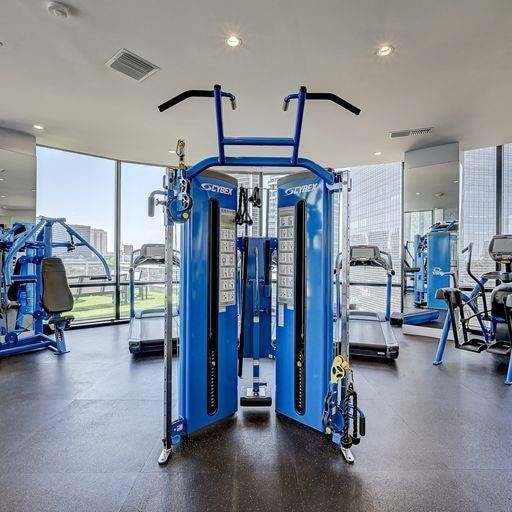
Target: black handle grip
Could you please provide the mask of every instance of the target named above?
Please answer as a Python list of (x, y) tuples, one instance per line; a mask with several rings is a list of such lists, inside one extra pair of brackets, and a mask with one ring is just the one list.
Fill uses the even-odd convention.
[(108, 277), (105, 275), (101, 275), (99, 276), (90, 276), (89, 279), (92, 280), (108, 280)]
[(361, 109), (353, 105), (347, 101), (332, 93), (318, 93), (306, 92), (306, 99), (311, 100), (326, 100), (331, 101), (351, 112), (356, 115), (360, 115)]
[(187, 90), (170, 99), (158, 106), (158, 111), (163, 112), (168, 109), (191, 97), (214, 97), (214, 93), (213, 90)]
[(360, 416), (359, 421), (359, 432), (361, 436), (365, 436), (366, 432), (366, 420), (365, 416)]

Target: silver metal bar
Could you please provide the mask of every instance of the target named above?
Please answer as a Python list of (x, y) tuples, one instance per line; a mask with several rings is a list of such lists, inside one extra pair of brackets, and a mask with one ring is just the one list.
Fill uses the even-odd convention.
[[(164, 212), (165, 232), (165, 270), (166, 292), (164, 343), (164, 405), (163, 428), (163, 442), (164, 446), (158, 462), (163, 465), (168, 459), (171, 454), (172, 442), (172, 407), (173, 403), (172, 374), (172, 353), (173, 331), (172, 327), (173, 297), (173, 270), (174, 238), (174, 225), (167, 214), (167, 212)], [(172, 169), (166, 168), (167, 183), (167, 187), (171, 186), (171, 178)]]
[(350, 272), (350, 205), (349, 201), (351, 185), (349, 170), (343, 170), (343, 180), (341, 212), (342, 226), (342, 242), (341, 247), (342, 257), (341, 266), (342, 264), (341, 275), (341, 309), (340, 316), (341, 324), (340, 335), (341, 339), (340, 348), (340, 353), (349, 356), (349, 294)]

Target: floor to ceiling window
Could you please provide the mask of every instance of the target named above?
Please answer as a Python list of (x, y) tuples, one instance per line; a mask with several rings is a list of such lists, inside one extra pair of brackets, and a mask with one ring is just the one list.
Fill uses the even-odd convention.
[(462, 255), (461, 250), (473, 242), (472, 271), (477, 275), (494, 270), (495, 265), (488, 255), (488, 247), (490, 239), (496, 232), (497, 207), (496, 202), (496, 178), (497, 174), (496, 167), (496, 147), (489, 147), (464, 152), (463, 159), (461, 197), (461, 228), (460, 232), (461, 240), (459, 247), (459, 279), (461, 286), (474, 286), (473, 282), (466, 272), (466, 255)]
[[(42, 147), (37, 147), (37, 185), (36, 212), (37, 216), (65, 218), (67, 223), (98, 250), (107, 260), (113, 276), (115, 275), (114, 238), (115, 210), (115, 161)], [(103, 276), (104, 272), (98, 259), (86, 247), (78, 247), (69, 253), (64, 249), (55, 249), (53, 253), (62, 258), (65, 265), (70, 285), (75, 301), (73, 313), (77, 321), (113, 318), (115, 313), (115, 281), (91, 280), (91, 277)], [(68, 233), (56, 224), (53, 233), (54, 240), (61, 241), (69, 240)]]
[[(376, 245), (381, 250), (389, 253), (392, 259), (395, 275), (393, 279), (392, 310), (399, 311), (401, 306), (401, 239), (400, 235), (401, 227), (401, 163), (388, 163), (388, 164), (354, 167), (350, 169), (352, 184), (350, 196), (350, 245)], [(351, 269), (351, 281), (355, 284), (351, 287), (350, 299), (357, 309), (371, 311), (385, 311), (385, 291), (386, 273), (381, 269), (360, 267)]]
[[(162, 190), (163, 177), (165, 173), (165, 168), (155, 166), (127, 163), (122, 162), (121, 167), (121, 225), (119, 274), (120, 280), (120, 317), (126, 317), (129, 312), (129, 299), (128, 286), (129, 272), (133, 250), (136, 257), (143, 244), (164, 244), (165, 239), (163, 206), (156, 206), (153, 218), (148, 216), (148, 198), (153, 190)], [(135, 309), (151, 310), (157, 308), (163, 308), (165, 304), (165, 266), (154, 262), (150, 262), (137, 266), (134, 272), (135, 288)]]
[(503, 146), (503, 204), (502, 231), (503, 233), (512, 234), (512, 144), (507, 144)]

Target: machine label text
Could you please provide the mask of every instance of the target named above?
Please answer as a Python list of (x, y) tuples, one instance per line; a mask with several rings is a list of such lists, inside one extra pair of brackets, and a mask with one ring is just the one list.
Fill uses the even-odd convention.
[(228, 195), (232, 195), (233, 189), (228, 187), (223, 186), (211, 183), (201, 183), (201, 188), (206, 191)]
[(320, 183), (311, 183), (313, 184), (302, 185), (289, 188), (284, 190), (284, 194), (287, 196), (294, 194), (298, 195), (311, 192), (318, 188), (319, 184)]

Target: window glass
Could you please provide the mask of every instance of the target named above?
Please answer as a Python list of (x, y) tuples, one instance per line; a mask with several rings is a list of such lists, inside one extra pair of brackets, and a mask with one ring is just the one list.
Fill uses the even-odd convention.
[[(36, 210), (37, 216), (65, 218), (67, 223), (101, 253), (109, 264), (113, 278), (115, 273), (114, 250), (115, 186), (115, 161), (53, 149), (37, 147), (37, 187)], [(104, 275), (103, 267), (97, 258), (85, 247), (79, 247), (70, 252), (62, 248), (55, 248), (53, 254), (63, 259), (71, 289), (75, 299), (75, 305), (72, 313), (77, 321), (113, 318), (115, 314), (115, 289), (114, 282), (91, 280), (91, 277)], [(70, 238), (61, 226), (55, 224), (52, 238), (57, 241), (66, 241)]]
[[(143, 244), (164, 244), (165, 238), (163, 207), (159, 206), (155, 207), (155, 217), (148, 217), (148, 198), (153, 190), (162, 190), (165, 168), (147, 165), (127, 163), (123, 162), (121, 166), (121, 236), (120, 259), (120, 281), (121, 285), (120, 304), (120, 317), (126, 317), (129, 313), (129, 291), (128, 286), (130, 265), (133, 251), (137, 255)], [(134, 271), (135, 287), (135, 308), (147, 310), (165, 307), (165, 265), (152, 262), (138, 266)]]
[(489, 147), (464, 152), (462, 172), (462, 184), (461, 203), (462, 207), (461, 226), (461, 242), (459, 246), (459, 281), (462, 286), (474, 286), (474, 282), (468, 275), (466, 271), (466, 258), (461, 252), (471, 241), (473, 245), (472, 266), (473, 273), (478, 276), (484, 273), (495, 269), (495, 264), (488, 255), (488, 246), (491, 238), (496, 232), (496, 147)]
[[(400, 277), (401, 273), (401, 163), (395, 163), (356, 167), (350, 169), (352, 185), (350, 196), (350, 245), (376, 245), (381, 250), (390, 254), (395, 272), (393, 279), (394, 286), (392, 296), (392, 311), (399, 311), (401, 303)], [(355, 284), (350, 288), (350, 299), (357, 309), (369, 311), (385, 311), (385, 287), (372, 285), (384, 284), (386, 280), (386, 272), (382, 269), (376, 268), (352, 267), (351, 272), (351, 282)]]
[(506, 144), (503, 149), (504, 153), (503, 180), (503, 233), (508, 234), (512, 234), (512, 144)]

